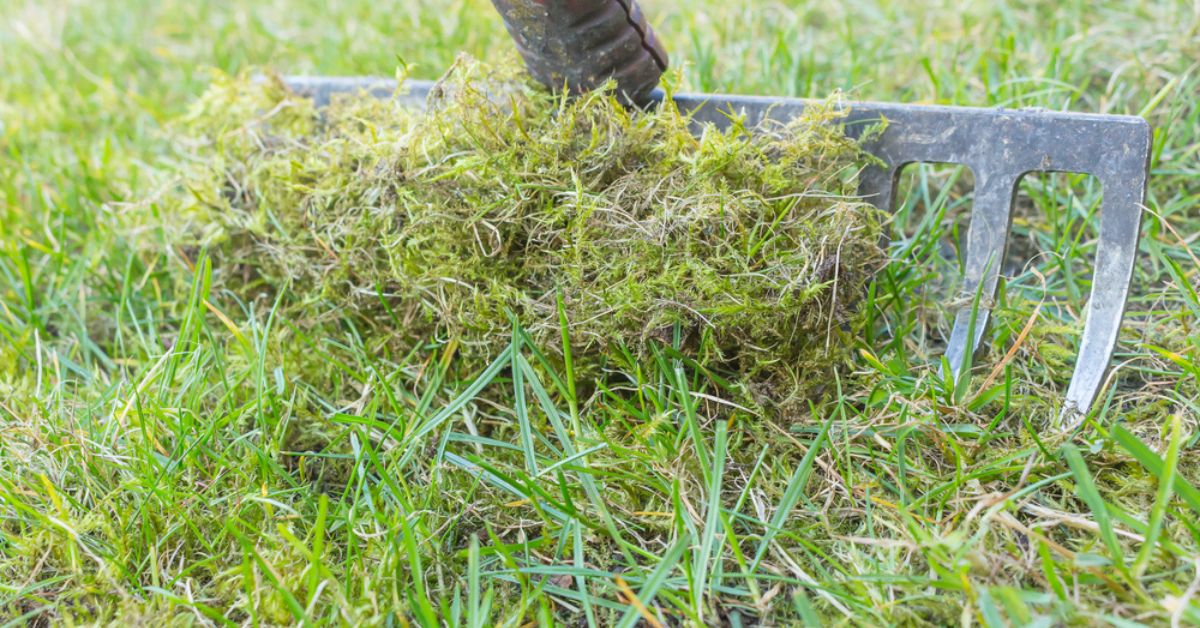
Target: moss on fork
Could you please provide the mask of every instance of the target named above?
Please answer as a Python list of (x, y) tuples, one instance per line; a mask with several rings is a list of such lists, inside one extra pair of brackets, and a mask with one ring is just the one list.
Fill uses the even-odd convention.
[(435, 87), (423, 111), (363, 95), (344, 95), (322, 112), (275, 82), (222, 79), (198, 102), (188, 119), (197, 159), (182, 175), (186, 192), (168, 221), (192, 226), (176, 234), (182, 243), (210, 245), (220, 267), (217, 282), (245, 294), (285, 290), (292, 304), (342, 314), (348, 309), (378, 332), (414, 341), (435, 336), (460, 342), (468, 356), (490, 358), (510, 340), (512, 315), (542, 344), (558, 335), (560, 297), (575, 345), (586, 355), (620, 347), (642, 350), (653, 340), (679, 336), (702, 363), (730, 365), (747, 378), (790, 372), (789, 381), (816, 379), (845, 354), (840, 334), (853, 330), (855, 307), (866, 281), (882, 260), (878, 211), (854, 196), (856, 174), (864, 159), (857, 143), (843, 135), (834, 103), (816, 106), (797, 120), (751, 132), (737, 123), (725, 132), (709, 126), (694, 134), (687, 116), (669, 103), (641, 113), (622, 109), (609, 89), (570, 101), (545, 93), (508, 66), (491, 67), (462, 56)]

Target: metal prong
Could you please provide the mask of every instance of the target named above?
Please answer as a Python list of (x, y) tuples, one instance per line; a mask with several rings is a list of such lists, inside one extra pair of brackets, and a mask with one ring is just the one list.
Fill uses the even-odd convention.
[(865, 200), (881, 210), (888, 212), (892, 212), (896, 187), (896, 169), (892, 167), (883, 167), (876, 165), (872, 165), (861, 172), (859, 176), (859, 195)]
[[(957, 312), (945, 356), (953, 373), (957, 374), (966, 355), (969, 335), (974, 336), (969, 340), (972, 356), (978, 349), (989, 320), (991, 308), (996, 296), (1000, 267), (1004, 259), (1011, 222), (1011, 208), (1015, 197), (1016, 177), (1008, 174), (988, 173), (977, 184), (969, 228), (962, 290), (959, 295), (968, 302)], [(978, 308), (971, 307), (979, 294)]]
[(1146, 183), (1146, 174), (1131, 171), (1123, 177), (1112, 174), (1101, 178), (1103, 196), (1100, 212), (1100, 236), (1091, 293), (1087, 308), (1086, 320), (1076, 364), (1059, 418), (1065, 428), (1072, 429), (1078, 425), (1092, 406), (1102, 385), (1109, 361), (1117, 341), (1129, 293), (1135, 257), (1137, 251)]

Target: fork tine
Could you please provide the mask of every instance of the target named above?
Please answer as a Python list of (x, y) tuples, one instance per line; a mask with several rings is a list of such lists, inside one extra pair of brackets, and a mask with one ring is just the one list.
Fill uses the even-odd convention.
[(1139, 240), (1142, 211), (1147, 184), (1145, 172), (1138, 172), (1121, 177), (1114, 173), (1100, 177), (1103, 190), (1100, 212), (1100, 234), (1091, 293), (1087, 307), (1086, 321), (1076, 364), (1059, 418), (1064, 427), (1071, 430), (1081, 422), (1092, 405), (1103, 383), (1110, 357), (1114, 351), (1130, 290), (1133, 268)]
[[(859, 175), (859, 195), (865, 200), (883, 211), (890, 212), (894, 210), (894, 199), (896, 188), (896, 168), (892, 166), (882, 167), (878, 165), (873, 165), (864, 169)], [(889, 240), (886, 232), (883, 236), (884, 240), (882, 244), (886, 247)]]
[[(969, 339), (971, 354), (977, 351), (987, 326), (997, 289), (1000, 269), (1004, 258), (1011, 224), (1011, 210), (1014, 200), (1017, 177), (1011, 174), (977, 170), (981, 177), (977, 185), (968, 231), (963, 285), (960, 296), (969, 302), (957, 311), (945, 356), (952, 370), (956, 374), (966, 356)], [(980, 298), (978, 311), (973, 314), (970, 302), (978, 292)], [(970, 333), (974, 314), (974, 334)]]

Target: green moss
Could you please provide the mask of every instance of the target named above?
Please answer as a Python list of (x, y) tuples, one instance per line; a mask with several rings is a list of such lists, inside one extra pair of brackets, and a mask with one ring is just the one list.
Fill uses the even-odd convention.
[(688, 118), (669, 104), (647, 112), (624, 111), (607, 90), (569, 101), (537, 90), (515, 71), (461, 59), (446, 74), (422, 111), (359, 95), (342, 98), (322, 112), (276, 83), (223, 78), (203, 97), (187, 121), (196, 160), (183, 174), (187, 192), (169, 221), (186, 243), (210, 245), (219, 264), (218, 282), (248, 296), (284, 290), (290, 307), (308, 307), (310, 320), (329, 313), (354, 315), (376, 331), (400, 338), (458, 340), (466, 356), (487, 357), (510, 339), (512, 313), (546, 347), (558, 337), (560, 295), (578, 353), (592, 356), (617, 346), (642, 350), (657, 339), (680, 338), (702, 362), (732, 365), (745, 376), (782, 369), (819, 374), (842, 355), (842, 334), (854, 331), (854, 307), (866, 280), (881, 261), (879, 213), (853, 195), (863, 154), (842, 132), (834, 104), (812, 107), (803, 117), (752, 135), (738, 124), (726, 133), (711, 127), (693, 135)]

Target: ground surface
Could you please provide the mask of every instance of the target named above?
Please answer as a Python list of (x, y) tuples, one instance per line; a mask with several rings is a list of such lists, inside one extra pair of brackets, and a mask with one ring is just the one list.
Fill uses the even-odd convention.
[[(718, 420), (722, 384), (665, 354), (579, 381), (566, 364), (541, 365), (537, 346), (490, 370), (465, 373), (435, 344), (409, 355), (388, 355), (368, 333), (334, 321), (312, 336), (262, 302), (245, 303), (212, 287), (189, 251), (146, 250), (157, 234), (128, 218), (153, 205), (163, 171), (181, 156), (169, 128), (212, 75), (264, 65), (287, 73), (390, 74), (401, 60), (419, 76), (435, 77), (461, 49), (483, 58), (510, 45), (486, 1), (196, 2), (10, 0), (0, 5), (0, 589), (0, 619), (17, 622), (289, 623), (298, 621), (396, 624), (653, 623), (1056, 623), (1199, 623), (1198, 573), (1200, 337), (1196, 335), (1200, 167), (1200, 7), (1184, 1), (1023, 2), (858, 0), (834, 3), (646, 2), (689, 89), (821, 97), (840, 87), (856, 98), (1142, 114), (1157, 128), (1150, 199), (1129, 316), (1103, 406), (1073, 435), (1055, 429), (1055, 400), (1066, 387), (1087, 291), (1099, 189), (1086, 178), (1059, 175), (1026, 181), (993, 342), (968, 385), (946, 388), (932, 364), (949, 329), (943, 297), (951, 293), (969, 174), (946, 167), (915, 170), (893, 227), (892, 263), (877, 279), (869, 306), (873, 327), (825, 399), (802, 411)], [(312, 425), (337, 435), (339, 446), (314, 454), (294, 425)]]

